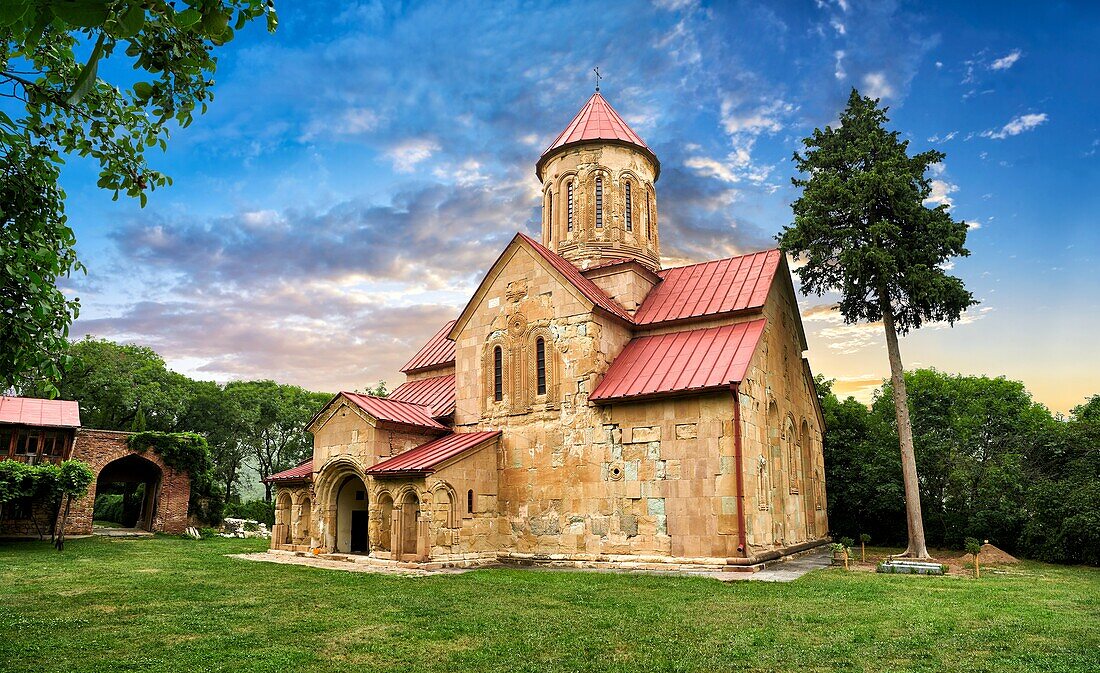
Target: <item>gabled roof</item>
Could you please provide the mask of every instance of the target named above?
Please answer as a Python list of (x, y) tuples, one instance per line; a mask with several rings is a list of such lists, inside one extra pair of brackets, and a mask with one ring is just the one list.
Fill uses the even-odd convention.
[(306, 425), (307, 430), (311, 428), (340, 398), (344, 398), (377, 420), (434, 430), (447, 431), (447, 427), (439, 423), (433, 418), (429, 407), (411, 403), (381, 398), (365, 394), (344, 391), (336, 394)]
[(659, 163), (655, 155), (638, 134), (634, 132), (598, 91), (592, 95), (573, 119), (542, 154), (536, 167), (537, 173), (541, 174), (541, 168), (545, 159), (559, 149), (583, 142), (600, 141), (631, 145), (640, 149), (652, 159), (656, 172), (659, 176)]
[(764, 319), (709, 328), (633, 338), (614, 361), (589, 399), (596, 402), (691, 393), (724, 388), (743, 379), (751, 359), (756, 349), (765, 325)]
[(267, 483), (280, 483), (304, 481), (308, 481), (312, 480), (313, 463), (311, 458), (295, 467), (270, 475), (260, 481)]
[(455, 332), (466, 324), (475, 307), (481, 302), (487, 289), (498, 276), (504, 260), (516, 244), (528, 247), (568, 284), (597, 309), (624, 322), (633, 323), (632, 317), (622, 306), (594, 283), (583, 275), (572, 263), (558, 255), (525, 234), (517, 233), (487, 272), (485, 276), (457, 319), (448, 336), (453, 339), (459, 335)]
[(634, 315), (634, 320), (639, 326), (759, 308), (764, 305), (782, 258), (780, 251), (774, 249), (740, 256), (662, 270), (658, 273), (663, 280), (652, 289)]
[(455, 409), (456, 390), (454, 373), (442, 376), (428, 378), (406, 382), (390, 393), (387, 399), (415, 404), (430, 408), (432, 416), (438, 418), (452, 414)]
[(570, 262), (521, 232), (519, 236), (532, 246), (537, 253), (545, 259), (584, 295), (590, 301), (598, 307), (628, 322), (633, 322), (631, 315), (616, 301), (592, 281), (584, 276), (578, 268)]
[(0, 396), (0, 424), (16, 424), (45, 427), (66, 427), (73, 428), (80, 427), (79, 408), (78, 402), (67, 400), (53, 400), (30, 398)]
[(375, 476), (418, 474), (428, 474), (434, 472), (436, 468), (445, 462), (500, 436), (501, 431), (482, 431), (465, 433), (452, 433), (382, 461), (367, 470), (367, 474)]
[(452, 320), (447, 323), (423, 346), (417, 352), (402, 368), (400, 372), (407, 373), (455, 363), (455, 343), (447, 337), (456, 321)]
[(427, 406), (377, 397), (371, 395), (356, 393), (342, 392), (343, 395), (370, 415), (379, 420), (434, 429), (448, 429), (432, 418), (431, 409)]

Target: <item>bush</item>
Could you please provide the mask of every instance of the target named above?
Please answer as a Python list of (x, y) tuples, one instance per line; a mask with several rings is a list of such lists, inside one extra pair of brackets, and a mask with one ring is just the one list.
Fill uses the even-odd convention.
[(252, 519), (262, 523), (266, 523), (269, 526), (273, 526), (275, 521), (275, 506), (273, 502), (268, 502), (264, 500), (254, 500), (243, 503), (237, 502), (228, 504), (225, 508), (225, 517), (230, 518)]

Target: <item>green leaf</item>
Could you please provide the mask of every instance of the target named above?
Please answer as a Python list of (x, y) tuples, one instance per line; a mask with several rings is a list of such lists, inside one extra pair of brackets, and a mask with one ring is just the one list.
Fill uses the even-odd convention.
[(105, 33), (100, 33), (99, 37), (88, 60), (77, 79), (74, 85), (73, 90), (67, 98), (68, 105), (76, 105), (93, 87), (97, 77), (98, 62), (101, 58), (105, 36)]
[(189, 28), (199, 22), (202, 18), (201, 12), (194, 8), (188, 8), (188, 9), (178, 13), (175, 16), (175, 22), (178, 27), (183, 28)]
[(0, 26), (11, 26), (15, 24), (24, 17), (30, 4), (22, 0), (4, 0), (4, 2), (0, 2)]
[(119, 21), (120, 26), (122, 29), (118, 36), (124, 38), (129, 38), (139, 33), (144, 25), (145, 19), (145, 9), (139, 4), (133, 4), (122, 16)]
[(133, 87), (135, 95), (141, 101), (147, 100), (153, 95), (153, 89), (152, 85), (146, 82), (136, 82)]
[(56, 0), (50, 5), (53, 14), (71, 26), (93, 28), (102, 26), (108, 17), (107, 4), (105, 0)]

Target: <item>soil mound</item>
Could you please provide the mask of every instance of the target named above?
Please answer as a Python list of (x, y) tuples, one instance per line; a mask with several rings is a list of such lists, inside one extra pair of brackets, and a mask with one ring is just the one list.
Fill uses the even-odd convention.
[[(982, 566), (993, 565), (1002, 565), (1019, 563), (1018, 559), (989, 543), (982, 545), (979, 555), (979, 560)], [(967, 553), (958, 560), (963, 566), (973, 565), (974, 559), (973, 554)]]

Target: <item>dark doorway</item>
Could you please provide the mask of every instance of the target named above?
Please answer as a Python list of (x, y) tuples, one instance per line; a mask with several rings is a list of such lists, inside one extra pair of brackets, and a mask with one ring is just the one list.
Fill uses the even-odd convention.
[(351, 513), (351, 525), (350, 552), (368, 552), (368, 512), (364, 510), (353, 510)]
[(149, 531), (153, 530), (161, 479), (161, 469), (150, 461), (136, 454), (130, 454), (107, 464), (99, 473), (96, 484), (93, 520), (96, 525), (105, 528), (134, 528)]

